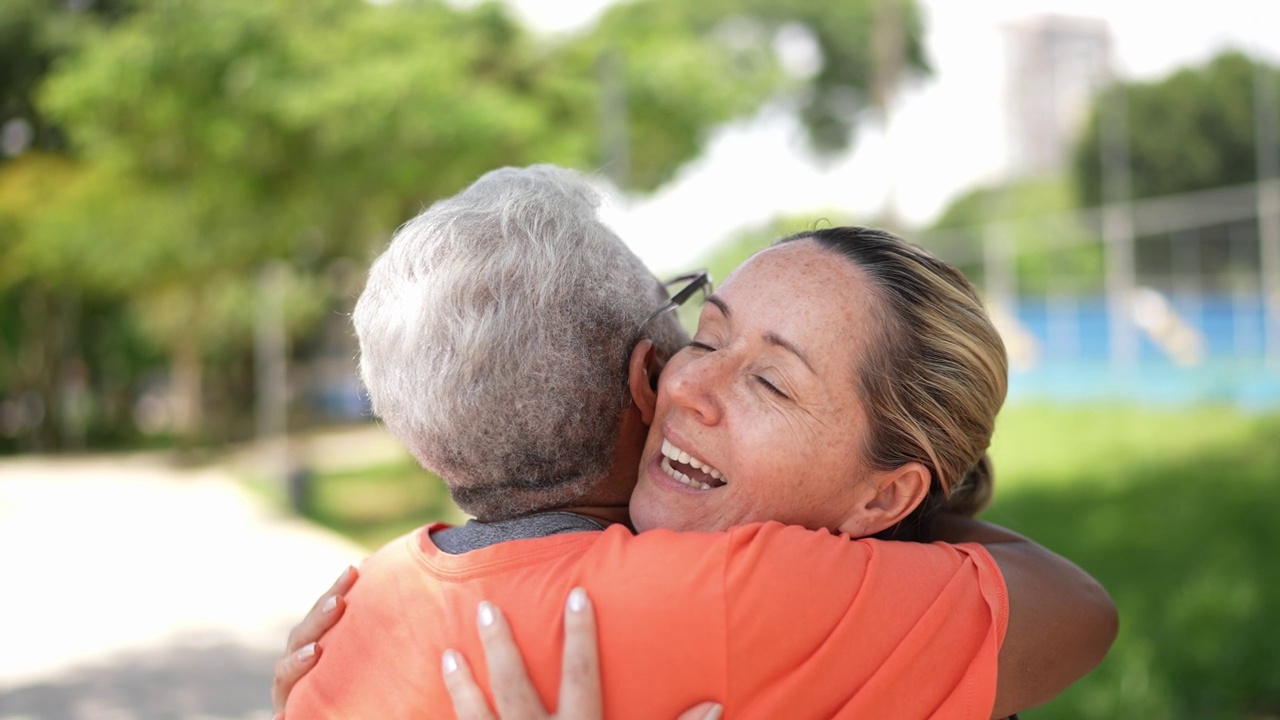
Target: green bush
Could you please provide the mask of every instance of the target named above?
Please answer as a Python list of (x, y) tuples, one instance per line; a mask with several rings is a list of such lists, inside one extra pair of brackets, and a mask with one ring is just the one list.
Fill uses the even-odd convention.
[(465, 521), (465, 515), (454, 505), (443, 482), (436, 476), (426, 471), (406, 455), (405, 460), (356, 470), (316, 473), (309, 489), (305, 511), (307, 516), (349, 537), (372, 550), (405, 533), (424, 524), (437, 521), (457, 524)]

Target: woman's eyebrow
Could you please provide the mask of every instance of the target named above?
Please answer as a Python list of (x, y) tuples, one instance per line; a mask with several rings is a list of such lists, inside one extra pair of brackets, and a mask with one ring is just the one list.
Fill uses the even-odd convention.
[(764, 336), (765, 341), (769, 344), (784, 348), (792, 353), (801, 360), (804, 365), (809, 369), (811, 373), (818, 374), (804, 352), (798, 346), (773, 332), (767, 332)]
[[(816, 376), (817, 372), (805, 353), (796, 345), (774, 332), (766, 332), (763, 339), (769, 344), (783, 348), (795, 355)], [(732, 313), (727, 303), (717, 295), (713, 295), (707, 298), (707, 302), (717, 307), (724, 317), (730, 318)]]

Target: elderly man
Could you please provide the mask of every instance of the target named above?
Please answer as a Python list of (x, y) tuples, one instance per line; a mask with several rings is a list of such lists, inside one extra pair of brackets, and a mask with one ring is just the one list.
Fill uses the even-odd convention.
[(595, 215), (596, 199), (583, 181), (567, 170), (543, 166), (492, 171), (454, 198), (439, 202), (401, 228), (388, 250), (374, 264), (353, 316), (361, 350), (360, 369), (376, 413), (419, 461), (445, 479), (457, 504), (482, 523), (437, 533), (436, 540), (459, 550), (528, 534), (525, 524), (492, 526), (547, 509), (574, 510), (574, 517), (554, 520), (575, 524), (623, 521), (646, 426), (627, 394), (627, 367), (632, 350), (642, 338), (654, 343), (654, 361), (678, 351), (688, 340), (672, 313), (646, 320), (667, 298), (664, 287)]
[[(841, 717), (892, 702), (900, 717), (989, 717), (994, 707), (1012, 710), (1059, 690), (1099, 659), (1095, 642), (1087, 665), (1065, 647), (1080, 617), (1058, 618), (1067, 631), (1035, 635), (1061, 667), (1053, 678), (1038, 678), (1028, 663), (996, 692), (996, 668), (1007, 626), (1014, 636), (1001, 568), (979, 547), (881, 543), (874, 550), (825, 533), (767, 523), (723, 533), (627, 532), (626, 509), (655, 399), (654, 381), (662, 363), (685, 342), (660, 283), (595, 216), (596, 197), (575, 173), (548, 167), (490, 172), (456, 197), (437, 203), (402, 228), (373, 267), (353, 317), (361, 347), (361, 371), (378, 415), (423, 465), (441, 474), (458, 504), (477, 518), (461, 527), (430, 526), (391, 542), (365, 564), (340, 621), (325, 638), (323, 657), (292, 691), (289, 718), (447, 717), (452, 709), (437, 665), (445, 647), (480, 656), (473, 618), (480, 600), (494, 601), (508, 613), (543, 699), (554, 697), (564, 600), (573, 586), (585, 586), (598, 609), (605, 706), (607, 717), (666, 718), (711, 695), (734, 717)], [(1084, 573), (1019, 537), (994, 537), (1047, 568), (1041, 573), (1019, 560), (1003, 572), (1018, 585), (1020, 610), (1070, 594)], [(910, 603), (896, 603), (902, 584), (889, 565), (911, 575)], [(1109, 600), (1087, 621), (1107, 624)], [(1021, 654), (1028, 640), (1020, 628), (1012, 647)], [(1077, 595), (1093, 601), (1094, 585)], [(879, 651), (866, 642), (874, 629)], [(895, 671), (879, 673), (891, 657)]]

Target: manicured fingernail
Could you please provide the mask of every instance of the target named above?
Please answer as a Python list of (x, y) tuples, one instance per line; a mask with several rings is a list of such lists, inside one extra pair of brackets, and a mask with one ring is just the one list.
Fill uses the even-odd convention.
[(326, 613), (330, 612), (336, 608), (337, 604), (337, 596), (329, 596), (325, 601), (322, 607), (322, 612)]
[(298, 660), (304, 662), (310, 660), (315, 655), (316, 649), (316, 643), (312, 642), (304, 646), (298, 650), (296, 657)]
[(572, 589), (568, 597), (568, 610), (572, 612), (580, 612), (584, 610), (587, 604), (587, 595), (584, 589), (579, 587)]
[(719, 720), (723, 713), (723, 707), (719, 704), (715, 704), (707, 713), (704, 717), (704, 720)]
[(459, 665), (457, 652), (451, 649), (444, 650), (442, 658), (443, 671), (446, 675), (451, 674), (457, 671)]
[(496, 607), (487, 601), (482, 601), (478, 607), (478, 622), (481, 627), (488, 627), (492, 625), (496, 618)]

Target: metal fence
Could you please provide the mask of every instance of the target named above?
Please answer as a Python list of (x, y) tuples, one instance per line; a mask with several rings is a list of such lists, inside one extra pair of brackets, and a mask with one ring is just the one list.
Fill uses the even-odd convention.
[(945, 259), (965, 269), (985, 293), (993, 317), (1005, 338), (1011, 357), (1011, 400), (1130, 400), (1155, 403), (1221, 402), (1257, 409), (1280, 408), (1280, 179), (1108, 206), (1077, 212), (996, 222), (980, 227), (921, 234), (917, 238)]

